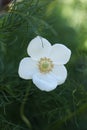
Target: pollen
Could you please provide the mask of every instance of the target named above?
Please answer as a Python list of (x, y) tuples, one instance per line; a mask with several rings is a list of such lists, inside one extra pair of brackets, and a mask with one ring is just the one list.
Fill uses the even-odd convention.
[(48, 72), (52, 71), (53, 67), (54, 67), (53, 63), (50, 58), (43, 57), (45, 58), (41, 58), (38, 64), (39, 69), (41, 73), (50, 73)]

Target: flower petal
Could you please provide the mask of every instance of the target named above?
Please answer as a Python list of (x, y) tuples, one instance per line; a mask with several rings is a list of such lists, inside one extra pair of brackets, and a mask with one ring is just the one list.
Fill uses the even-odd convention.
[(58, 85), (63, 84), (65, 81), (67, 77), (67, 71), (64, 65), (54, 65), (54, 67), (52, 73), (57, 81)]
[(53, 45), (50, 53), (50, 57), (55, 63), (60, 65), (61, 64), (65, 64), (69, 61), (71, 54), (70, 48), (69, 50), (65, 45), (61, 44), (56, 44), (54, 45)]
[(27, 51), (30, 56), (34, 59), (36, 60), (42, 58), (40, 57), (44, 57), (48, 56), (49, 53), (51, 49), (51, 45), (48, 40), (45, 40), (47, 39), (40, 37), (42, 36), (38, 36), (36, 37), (32, 40), (31, 41), (28, 46)]
[(47, 91), (47, 92), (53, 90), (57, 87), (57, 80), (50, 74), (44, 74), (38, 73), (34, 75), (33, 78), (33, 82), (40, 90)]
[(32, 75), (37, 72), (38, 72), (36, 61), (35, 61), (28, 57), (24, 58), (23, 58), (20, 63), (19, 66), (19, 68), (18, 73), (21, 78), (26, 79), (32, 79)]

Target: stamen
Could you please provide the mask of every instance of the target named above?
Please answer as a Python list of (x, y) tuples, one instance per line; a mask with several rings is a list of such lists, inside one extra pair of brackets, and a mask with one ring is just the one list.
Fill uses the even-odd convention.
[(53, 67), (54, 67), (53, 63), (50, 58), (43, 57), (45, 58), (41, 58), (38, 65), (39, 69), (41, 73), (50, 73), (48, 72), (52, 71)]

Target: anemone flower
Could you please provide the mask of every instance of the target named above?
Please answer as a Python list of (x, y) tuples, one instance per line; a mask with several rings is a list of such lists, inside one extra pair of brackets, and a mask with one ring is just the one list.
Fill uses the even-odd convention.
[(40, 36), (38, 36), (31, 40), (30, 42), (27, 49), (27, 54), (28, 52), (29, 57), (26, 57), (21, 60), (19, 66), (18, 73), (20, 77), (27, 80), (32, 79), (33, 83), (41, 90), (45, 91), (49, 91), (53, 90), (59, 85), (63, 84), (65, 81), (67, 77), (67, 71), (64, 65), (69, 61), (71, 55), (71, 51), (65, 45), (56, 43), (57, 44), (51, 45), (50, 42), (48, 40)]

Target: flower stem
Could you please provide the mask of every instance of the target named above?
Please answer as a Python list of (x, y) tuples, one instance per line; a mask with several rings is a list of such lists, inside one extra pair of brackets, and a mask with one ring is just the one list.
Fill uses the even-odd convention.
[(22, 119), (29, 129), (32, 129), (31, 124), (27, 117), (25, 115), (24, 110), (25, 104), (27, 100), (29, 93), (30, 87), (27, 87), (25, 95), (22, 103), (20, 109), (20, 114)]

